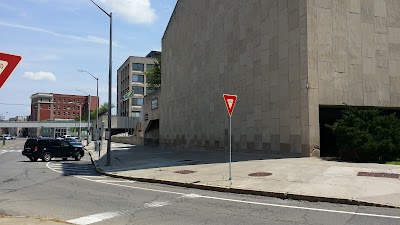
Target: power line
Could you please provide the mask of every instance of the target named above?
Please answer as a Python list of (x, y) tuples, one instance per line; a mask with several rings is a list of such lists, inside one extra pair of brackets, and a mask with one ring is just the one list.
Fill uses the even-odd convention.
[(13, 103), (15, 104), (11, 103), (0, 103), (0, 105), (9, 105), (22, 106), (30, 106), (32, 105), (24, 104), (17, 104)]

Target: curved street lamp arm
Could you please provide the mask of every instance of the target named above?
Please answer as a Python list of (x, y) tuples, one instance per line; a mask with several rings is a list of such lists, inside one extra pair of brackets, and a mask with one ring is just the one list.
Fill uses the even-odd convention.
[(108, 13), (103, 9), (96, 3), (92, 0), (89, 0), (94, 4), (108, 16), (111, 17), (111, 14)]

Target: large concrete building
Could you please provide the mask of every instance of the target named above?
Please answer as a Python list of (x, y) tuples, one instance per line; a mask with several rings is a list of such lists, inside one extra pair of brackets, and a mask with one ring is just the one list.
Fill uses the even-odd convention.
[(233, 150), (300, 154), (304, 156), (320, 156), (320, 111), (326, 107), (337, 107), (345, 104), (355, 106), (375, 106), (385, 108), (400, 108), (400, 0), (236, 0), (214, 1), (178, 0), (162, 41), (162, 89), (163, 99), (161, 103), (160, 137), (162, 146), (170, 146), (224, 148), (227, 144), (228, 136), (228, 118), (223, 99), (223, 93), (237, 94), (238, 98), (232, 119)]

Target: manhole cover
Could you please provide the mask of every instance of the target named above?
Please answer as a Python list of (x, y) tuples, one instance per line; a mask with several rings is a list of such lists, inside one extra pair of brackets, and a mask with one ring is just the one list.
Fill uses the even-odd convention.
[(255, 173), (251, 173), (247, 175), (249, 176), (258, 177), (271, 176), (272, 174), (273, 173), (261, 172), (257, 172)]
[(175, 171), (175, 173), (184, 174), (189, 174), (194, 173), (197, 171), (186, 170), (183, 170), (179, 171)]
[(388, 173), (381, 173), (365, 172), (358, 172), (357, 176), (364, 176), (373, 177), (390, 178), (398, 179), (400, 178), (400, 174)]

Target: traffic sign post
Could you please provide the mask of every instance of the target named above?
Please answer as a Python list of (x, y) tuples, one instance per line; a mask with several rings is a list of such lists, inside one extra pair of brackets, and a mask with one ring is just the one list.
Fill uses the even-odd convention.
[(18, 64), (21, 60), (22, 59), (21, 56), (13, 55), (5, 53), (1, 53), (0, 51), (0, 88), (2, 87), (5, 82), (14, 70)]
[(234, 107), (236, 103), (237, 97), (237, 95), (235, 95), (223, 94), (223, 95), (227, 109), (229, 116), (229, 153), (230, 157), (229, 164), (229, 180), (233, 181), (232, 177), (231, 172), (232, 152), (232, 147), (231, 149), (232, 144), (232, 140), (231, 123), (232, 120), (231, 120)]

